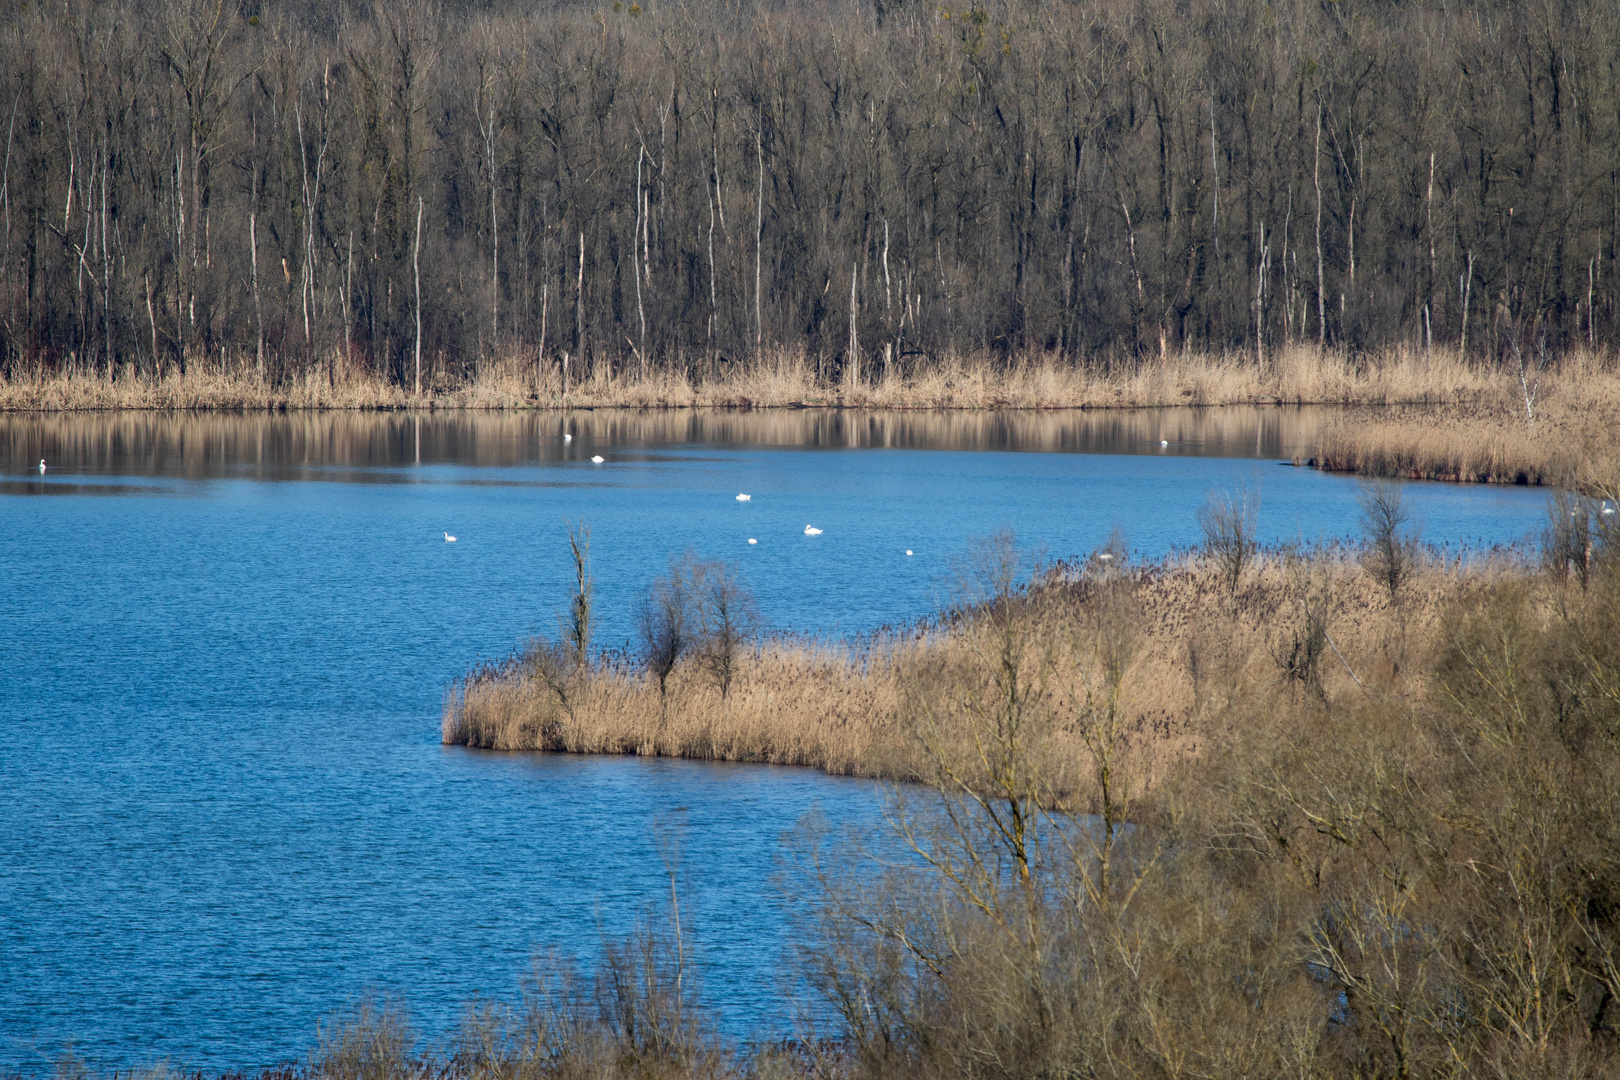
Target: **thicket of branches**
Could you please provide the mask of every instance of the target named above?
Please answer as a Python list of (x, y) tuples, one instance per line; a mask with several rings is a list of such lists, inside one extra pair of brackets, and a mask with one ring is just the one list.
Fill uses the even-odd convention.
[[(643, 949), (636, 978), (624, 977), (620, 952), (599, 969), (589, 1025), (570, 1034), (548, 1014), (511, 1015), (504, 1049), (455, 1062), (466, 1080), (544, 1080), (582, 1076), (801, 1078), (824, 1080), (1273, 1077), (1594, 1079), (1620, 1075), (1620, 531), (1611, 507), (1620, 487), (1605, 481), (1599, 498), (1564, 496), (1551, 505), (1541, 567), (1516, 559), (1466, 568), (1416, 544), (1416, 524), (1392, 487), (1366, 487), (1361, 550), (1253, 550), (1252, 501), (1235, 492), (1211, 499), (1202, 567), (1129, 566), (1122, 540), (1057, 569), (1040, 563), (1005, 533), (973, 545), (939, 636), (867, 656), (857, 680), (891, 679), (899, 698), (868, 696), (841, 736), (864, 721), (904, 748), (883, 829), (830, 830), (813, 816), (802, 823), (785, 886), (800, 918), (799, 969), (834, 1014), (821, 1040), (729, 1054), (694, 992), (682, 1000), (672, 952)], [(754, 663), (686, 756), (743, 758), (727, 738), (751, 739), (758, 761), (773, 731), (749, 689), (769, 689), (805, 729), (820, 715), (779, 664)], [(664, 753), (695, 687), (677, 671), (667, 699), (656, 687), (658, 651), (647, 649), (648, 675), (600, 664), (599, 685), (640, 678), (656, 719), (616, 749)], [(619, 1018), (627, 999), (603, 993), (626, 983), (659, 989), (632, 1001), (641, 1016), (690, 1016), (706, 1037), (655, 1045)], [(636, 728), (623, 692), (609, 698), (622, 731)]]
[(669, 366), (703, 374), (775, 349), (813, 357), (825, 379), (854, 379), (947, 354), (1057, 351), (1081, 364), (1187, 349), (1256, 353), (1297, 341), (1364, 350), (1429, 342), (1510, 361), (1612, 337), (1620, 284), (1620, 17), (1607, 4), (1414, 4), (1133, 0), (741, 4), (449, 5), (413, 0), (352, 7), (285, 0), (6, 0), (0, 35), (0, 121), (5, 127), (0, 274), (0, 370), (167, 371), (226, 364), (258, 367), (273, 381), (342, 363), (398, 381), (461, 379), (495, 356), (549, 365)]

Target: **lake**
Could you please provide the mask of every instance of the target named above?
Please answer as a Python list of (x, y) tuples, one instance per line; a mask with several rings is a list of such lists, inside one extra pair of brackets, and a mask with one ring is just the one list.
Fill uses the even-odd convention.
[[(257, 1067), (303, 1056), (321, 1019), (367, 992), (403, 998), (425, 1038), (440, 1040), (474, 996), (512, 999), (535, 951), (555, 947), (589, 958), (603, 935), (619, 936), (669, 890), (657, 835), (679, 828), (690, 916), (708, 1000), (737, 1037), (787, 1031), (791, 910), (775, 885), (785, 833), (810, 809), (860, 827), (881, 821), (883, 786), (787, 768), (484, 753), (439, 745), (439, 712), (448, 684), (473, 662), (504, 656), (531, 634), (553, 632), (568, 591), (565, 519), (590, 525), (601, 648), (628, 645), (636, 597), (682, 550), (737, 560), (772, 628), (834, 638), (920, 617), (948, 598), (951, 565), (972, 539), (1004, 526), (1055, 558), (1087, 553), (1120, 525), (1132, 549), (1153, 556), (1197, 542), (1196, 510), (1210, 490), (1241, 482), (1258, 495), (1263, 539), (1317, 541), (1354, 533), (1357, 482), (1277, 463), (1306, 451), (1332, 409), (1239, 408), (1024, 414), (823, 412), (197, 416), (134, 414), (0, 417), (0, 840), (0, 1071), (48, 1072), (67, 1046), (93, 1066)], [(1536, 490), (1407, 484), (1427, 540), (1479, 547), (1517, 542), (1540, 531), (1547, 498)]]

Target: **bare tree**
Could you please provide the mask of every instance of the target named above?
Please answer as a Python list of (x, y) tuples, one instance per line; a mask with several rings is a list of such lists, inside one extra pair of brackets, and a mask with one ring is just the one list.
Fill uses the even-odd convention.
[(759, 618), (754, 594), (742, 579), (740, 569), (734, 564), (713, 560), (704, 561), (693, 558), (685, 564), (700, 634), (697, 645), (699, 659), (723, 699), (727, 697), (735, 679), (741, 652), (757, 633)]
[(1417, 570), (1420, 553), (1420, 531), (1405, 503), (1401, 486), (1391, 481), (1372, 481), (1363, 483), (1358, 494), (1363, 538), (1363, 565), (1385, 589), (1392, 603), (1399, 603), (1403, 587), (1409, 582)]
[(645, 663), (658, 682), (661, 701), (667, 699), (667, 680), (682, 657), (693, 644), (692, 637), (696, 628), (692, 626), (690, 567), (690, 559), (671, 560), (668, 574), (654, 581), (643, 598), (638, 613), (638, 628)]
[(1203, 534), (1205, 552), (1214, 559), (1230, 594), (1235, 594), (1244, 572), (1258, 552), (1255, 534), (1259, 498), (1241, 484), (1231, 489), (1210, 493), (1198, 513), (1198, 521)]

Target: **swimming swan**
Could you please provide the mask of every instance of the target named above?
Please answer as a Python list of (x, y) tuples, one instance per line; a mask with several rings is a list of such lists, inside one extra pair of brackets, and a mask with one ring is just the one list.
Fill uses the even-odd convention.
[(563, 433), (563, 441), (566, 443), (571, 441), (573, 437), (571, 433)]
[(457, 537), (450, 535), (447, 531), (444, 534), (444, 541), (448, 543), (452, 543), (457, 541)]
[(736, 497), (736, 501), (743, 502), (751, 501), (751, 496), (748, 494), (738, 494)]
[(42, 458), (39, 463), (38, 470), (41, 474), (45, 473), (47, 469), (46, 460)]
[(808, 536), (822, 535), (823, 530), (807, 524), (804, 530), (804, 534)]
[(599, 455), (591, 457), (591, 461), (596, 464), (600, 464), (604, 462), (605, 459)]

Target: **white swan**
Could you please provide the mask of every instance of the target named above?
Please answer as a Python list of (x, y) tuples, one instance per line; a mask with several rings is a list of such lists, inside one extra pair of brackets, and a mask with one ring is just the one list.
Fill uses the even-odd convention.
[(913, 555), (913, 551), (910, 549), (905, 549), (905, 555), (909, 557)]
[[(1613, 515), (1615, 512), (1615, 506), (1605, 503), (1601, 511), (1602, 515)], [(44, 468), (42, 461), (41, 468), (42, 473)]]
[(563, 441), (566, 443), (571, 441), (573, 437), (571, 433), (563, 433)]
[(1168, 445), (1168, 441), (1165, 439), (1161, 439), (1160, 444), (1161, 448), (1166, 448)]
[(444, 534), (444, 541), (448, 543), (452, 543), (457, 541), (457, 537), (450, 535), (447, 531)]
[(804, 534), (808, 536), (822, 535), (823, 530), (807, 524), (804, 530)]
[(39, 463), (38, 470), (41, 474), (45, 473), (47, 469), (46, 460), (42, 458)]
[(751, 495), (747, 494), (739, 494), (735, 497), (738, 502), (747, 502), (751, 501)]
[(596, 464), (604, 463), (604, 458), (599, 455), (591, 457), (591, 461)]
[(756, 545), (758, 542), (756, 538), (748, 538), (747, 543), (750, 545)]

